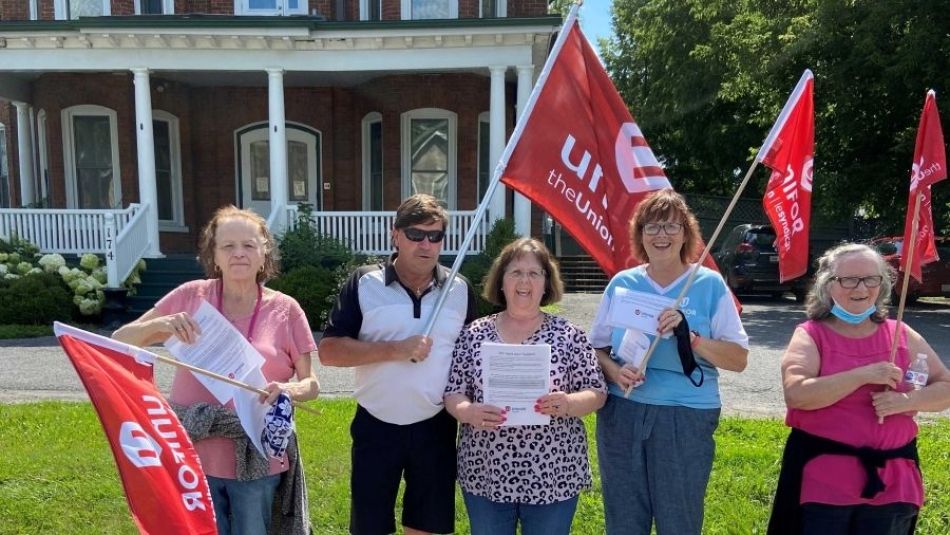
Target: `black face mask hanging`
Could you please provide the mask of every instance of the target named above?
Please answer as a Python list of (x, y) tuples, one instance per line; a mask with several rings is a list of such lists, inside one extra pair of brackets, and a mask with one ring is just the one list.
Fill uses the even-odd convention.
[[(689, 325), (682, 311), (676, 311), (682, 316), (682, 321), (674, 328), (673, 333), (676, 339), (678, 352), (682, 367), (684, 373), (690, 381), (696, 387), (700, 387), (704, 381), (704, 373), (702, 367), (698, 365), (692, 350)], [(699, 371), (699, 378), (698, 382), (693, 379), (693, 373), (698, 369)]]

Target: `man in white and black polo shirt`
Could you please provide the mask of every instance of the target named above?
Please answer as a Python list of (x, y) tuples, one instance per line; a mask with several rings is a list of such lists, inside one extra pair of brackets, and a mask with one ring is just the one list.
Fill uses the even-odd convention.
[[(386, 263), (358, 268), (345, 284), (332, 311), (319, 348), (319, 358), (325, 366), (356, 367), (356, 388), (357, 412), (351, 425), (352, 453), (350, 533), (358, 535), (383, 535), (395, 532), (394, 508), (401, 478), (406, 480), (402, 520), (406, 535), (454, 532), (456, 453), (456, 420), (444, 410), (443, 397), (455, 342), (462, 326), (475, 318), (477, 308), (473, 289), (461, 276), (449, 285), (449, 270), (437, 263), (449, 217), (433, 196), (418, 194), (406, 199), (397, 210), (391, 237), (396, 251)], [(429, 338), (420, 334), (439, 295), (443, 291), (449, 292)]]

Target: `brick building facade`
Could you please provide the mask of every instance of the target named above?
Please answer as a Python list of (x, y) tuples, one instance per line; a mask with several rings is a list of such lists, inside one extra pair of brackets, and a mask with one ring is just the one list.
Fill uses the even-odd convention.
[[(144, 201), (142, 131), (137, 105), (150, 99), (154, 140), (154, 171), (157, 192), (160, 250), (164, 253), (193, 252), (198, 230), (216, 208), (230, 203), (267, 211), (267, 192), (278, 192), (266, 165), (270, 118), (282, 107), (288, 144), (287, 169), (289, 195), (313, 200), (318, 211), (389, 211), (421, 184), (404, 177), (439, 175), (434, 186), (450, 210), (474, 210), (489, 167), (515, 123), (519, 83), (534, 83), (561, 18), (547, 15), (547, 2), (507, 0), (494, 14), (505, 18), (482, 17), (486, 0), (420, 1), (424, 5), (458, 12), (455, 19), (402, 21), (408, 9), (397, 0), (380, 0), (377, 21), (368, 20), (368, 0), (309, 0), (307, 15), (283, 17), (240, 12), (241, 0), (165, 0), (156, 4), (174, 13), (136, 17), (146, 0), (111, 0), (109, 14), (65, 21), (61, 8), (74, 0), (0, 0), (0, 121), (4, 137), (6, 208), (38, 203), (51, 208), (119, 208)], [(21, 167), (16, 122), (24, 116), (30, 121), (30, 163)], [(147, 95), (136, 91), (136, 79), (148, 83)], [(513, 213), (511, 193), (500, 209)], [(495, 115), (503, 119), (501, 127), (488, 124)], [(33, 177), (21, 178), (22, 167)], [(533, 229), (540, 228), (534, 213)]]

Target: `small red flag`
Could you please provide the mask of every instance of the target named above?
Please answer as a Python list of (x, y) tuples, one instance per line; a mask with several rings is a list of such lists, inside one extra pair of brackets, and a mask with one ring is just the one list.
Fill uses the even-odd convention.
[[(910, 245), (914, 241), (913, 259), (909, 273), (919, 282), (923, 282), (922, 266), (939, 259), (934, 238), (934, 231), (931, 207), (931, 185), (947, 178), (946, 151), (934, 91), (930, 90), (927, 94), (919, 123), (914, 153), (907, 213), (905, 219), (905, 225), (900, 266), (901, 271), (907, 271), (908, 255), (903, 253), (909, 251)], [(915, 241), (912, 232), (915, 200), (919, 194), (921, 201), (918, 216), (918, 227)]]
[(152, 381), (152, 367), (148, 353), (110, 339), (57, 323), (54, 327), (58, 339), (74, 366), (97, 412), (113, 453), (134, 522), (142, 534), (188, 533), (193, 534), (216, 534), (217, 530), (209, 489), (199, 459), (187, 434), (169, 405)]
[(780, 283), (804, 275), (808, 267), (809, 249), (809, 237), (814, 148), (814, 116), (813, 95), (814, 79), (811, 70), (806, 70), (788, 100), (756, 158), (772, 170), (763, 200), (763, 207), (776, 233), (776, 248), (779, 258)]
[[(509, 144), (510, 155), (501, 180), (542, 207), (568, 231), (609, 276), (636, 264), (632, 257), (628, 226), (630, 218), (638, 203), (651, 192), (672, 187), (661, 166), (597, 56), (583, 34), (573, 13), (567, 18), (530, 101)], [(709, 257), (706, 266), (716, 269), (714, 261)]]

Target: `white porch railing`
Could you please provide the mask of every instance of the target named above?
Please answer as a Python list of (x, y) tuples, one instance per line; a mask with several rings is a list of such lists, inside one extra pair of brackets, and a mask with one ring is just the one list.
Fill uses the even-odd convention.
[[(15, 234), (18, 238), (29, 241), (38, 247), (41, 253), (81, 254), (92, 253), (105, 255), (109, 273), (116, 261), (130, 262), (133, 267), (142, 256), (144, 250), (135, 254), (132, 249), (119, 252), (115, 249), (117, 240), (135, 218), (137, 227), (143, 223), (147, 207), (139, 204), (130, 204), (126, 209), (87, 210), (77, 209), (0, 209), (0, 238), (8, 239)], [(148, 247), (148, 237), (136, 235), (127, 239), (140, 242), (133, 248)], [(108, 285), (115, 288), (128, 276), (128, 272), (115, 283), (110, 275)]]
[[(361, 254), (386, 255), (392, 252), (391, 232), (396, 212), (344, 211), (320, 212), (313, 212), (312, 218), (317, 231), (340, 240), (349, 245), (353, 252)], [(449, 223), (441, 254), (456, 255), (468, 229), (475, 223), (481, 228), (474, 238), (466, 254), (480, 253), (484, 250), (486, 237), (490, 226), (487, 215), (478, 224), (474, 221), (475, 211), (449, 211)], [(287, 207), (287, 218), (288, 228), (295, 228), (297, 224), (297, 207), (293, 205)]]
[(117, 224), (118, 217), (114, 214), (107, 214), (105, 220), (107, 279), (107, 287), (118, 288), (128, 277), (133, 269), (149, 248), (149, 234), (146, 215), (148, 214), (148, 210), (144, 208), (137, 211), (120, 231)]

